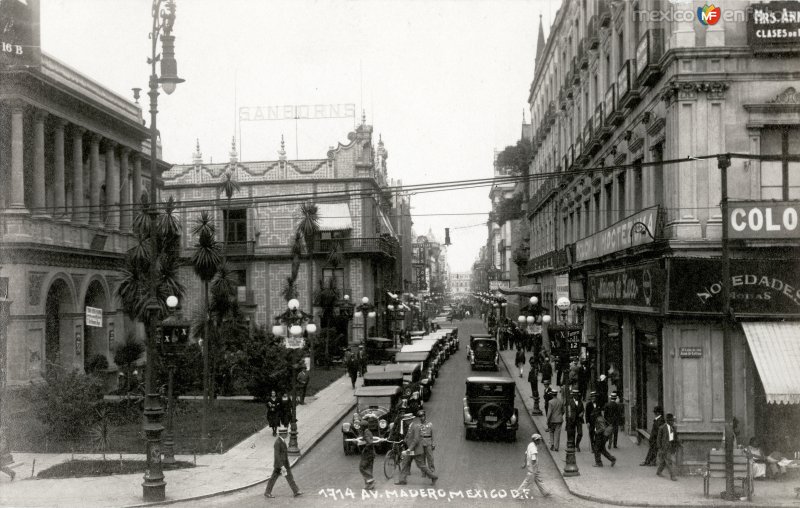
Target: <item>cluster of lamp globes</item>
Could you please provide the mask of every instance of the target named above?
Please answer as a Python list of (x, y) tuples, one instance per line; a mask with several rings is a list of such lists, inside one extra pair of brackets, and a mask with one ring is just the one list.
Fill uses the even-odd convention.
[[(564, 313), (570, 306), (570, 301), (564, 297), (560, 297), (555, 306)], [(531, 325), (535, 323), (536, 319), (534, 316), (530, 315), (527, 316), (521, 315), (517, 318), (520, 324), (526, 324)], [(537, 296), (531, 296), (529, 300), (531, 306), (535, 306), (540, 302)], [(551, 322), (551, 316), (547, 314), (543, 315), (541, 320), (543, 324), (547, 324)]]
[[(289, 335), (296, 337), (302, 335), (304, 330), (302, 325), (294, 324), (288, 328)], [(279, 324), (273, 325), (272, 331), (273, 335), (283, 337), (285, 334), (286, 326)], [(300, 305), (298, 299), (290, 299), (287, 306), (290, 311), (297, 311)], [(316, 333), (318, 327), (313, 323), (309, 323), (305, 325), (305, 331), (310, 334)]]
[[(370, 301), (368, 297), (364, 296), (361, 301), (363, 305), (368, 305)], [(353, 316), (359, 318), (363, 316), (361, 310), (356, 310)], [(369, 311), (367, 315), (370, 318), (376, 318), (376, 311)], [(345, 294), (343, 298), (346, 302), (350, 300), (350, 295)]]

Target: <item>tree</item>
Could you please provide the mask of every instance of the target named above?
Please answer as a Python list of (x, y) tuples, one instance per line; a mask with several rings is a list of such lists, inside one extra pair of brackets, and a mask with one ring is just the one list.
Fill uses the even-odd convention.
[(317, 205), (310, 203), (303, 203), (300, 207), (299, 211), (300, 219), (296, 227), (295, 232), (291, 246), (292, 262), (291, 274), (284, 285), (282, 292), (282, 296), (288, 301), (297, 296), (297, 279), (304, 247), (308, 257), (308, 273), (310, 278), (312, 271), (312, 250), (314, 237), (319, 233), (319, 218)]
[[(327, 282), (323, 280), (319, 280), (319, 289), (313, 294), (313, 305), (322, 308), (320, 333), (318, 339), (324, 342), (323, 356), (322, 363), (328, 366), (330, 359), (330, 344), (337, 337), (335, 309), (340, 297), (340, 292), (336, 284), (336, 279), (332, 277)], [(316, 353), (315, 349), (312, 344), (312, 358)]]
[(52, 369), (45, 377), (45, 383), (34, 385), (32, 393), (34, 406), (34, 411), (37, 418), (48, 427), (50, 433), (66, 440), (77, 440), (88, 430), (96, 417), (95, 407), (103, 400), (103, 383), (96, 377), (83, 374), (76, 371), (67, 371), (63, 369)]
[(130, 385), (135, 364), (143, 354), (145, 349), (143, 344), (136, 340), (135, 334), (131, 332), (126, 335), (126, 340), (117, 347), (114, 353), (114, 362), (125, 372), (126, 382), (125, 390), (128, 392), (133, 388)]
[(224, 174), (220, 183), (219, 188), (226, 196), (225, 224), (223, 256), (223, 261), (227, 260), (228, 243), (230, 236), (230, 230), (229, 226), (230, 216), (230, 206), (232, 195), (240, 190), (240, 186), (238, 182), (232, 179), (233, 173), (229, 168)]
[(247, 391), (258, 400), (266, 400), (269, 396), (271, 390), (276, 390), (278, 394), (287, 392), (290, 385), (289, 380), (291, 372), (290, 364), (287, 358), (287, 353), (282, 341), (261, 327), (255, 331), (243, 344), (241, 362), (239, 367), (247, 381)]
[(497, 155), (496, 165), (501, 168), (510, 168), (514, 174), (520, 175), (527, 173), (530, 162), (532, 159), (532, 146), (529, 140), (523, 139), (519, 139), (515, 145), (509, 145)]
[(204, 302), (201, 310), (202, 322), (193, 327), (195, 337), (202, 336), (203, 344), (203, 408), (201, 426), (201, 438), (206, 440), (208, 433), (208, 419), (210, 388), (210, 371), (209, 346), (211, 338), (210, 327), (210, 301), (209, 284), (216, 274), (221, 263), (220, 248), (215, 236), (216, 231), (215, 226), (207, 211), (202, 211), (199, 218), (192, 230), (192, 234), (197, 237), (195, 249), (190, 259), (190, 263), (195, 273), (204, 284)]

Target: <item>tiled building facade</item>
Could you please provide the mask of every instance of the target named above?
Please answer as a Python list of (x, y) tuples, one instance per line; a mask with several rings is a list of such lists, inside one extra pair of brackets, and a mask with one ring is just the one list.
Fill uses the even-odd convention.
[[(254, 325), (270, 325), (275, 317), (285, 310), (286, 303), (281, 293), (285, 281), (290, 276), (292, 260), (290, 247), (298, 221), (300, 204), (308, 201), (318, 205), (320, 232), (312, 245), (313, 261), (309, 263), (305, 255), (301, 263), (297, 283), (300, 308), (312, 313), (314, 292), (322, 282), (334, 277), (338, 289), (357, 303), (366, 295), (378, 308), (378, 322), (368, 324), (382, 330), (387, 291), (398, 291), (401, 249), (391, 217), (398, 214), (393, 207), (395, 203), (404, 203), (403, 199), (395, 199), (388, 183), (386, 164), (388, 154), (381, 139), (373, 146), (372, 126), (363, 123), (348, 135), (348, 143), (329, 148), (326, 158), (311, 160), (288, 160), (281, 141), (278, 160), (269, 161), (239, 161), (234, 145), (227, 163), (204, 163), (198, 144), (192, 164), (177, 165), (164, 174), (165, 195), (174, 197), (179, 204), (181, 221), (189, 229), (202, 210), (211, 210), (217, 229), (219, 242), (228, 239), (228, 258), (230, 266), (239, 276), (239, 305)], [(186, 308), (192, 313), (202, 302), (202, 284), (189, 267), (184, 267), (180, 273), (187, 288)], [(228, 171), (241, 188), (233, 195), (229, 212), (219, 185)], [(338, 243), (344, 258), (340, 267), (329, 265), (328, 255), (333, 245)], [(182, 246), (185, 257), (191, 255), (195, 240), (186, 234)], [(352, 339), (357, 340), (363, 336), (363, 322), (356, 318)], [(229, 214), (229, 232), (225, 231), (225, 214)]]
[[(541, 283), (543, 293), (567, 292), (572, 302), (571, 318), (582, 323), (585, 352), (596, 361), (595, 375), (613, 373), (613, 386), (625, 400), (626, 431), (633, 435), (650, 425), (655, 404), (673, 413), (684, 441), (683, 463), (701, 462), (709, 448), (720, 443), (724, 421), (724, 396), (719, 296), (715, 290), (721, 277), (721, 185), (717, 159), (695, 160), (690, 158), (729, 152), (781, 155), (800, 142), (797, 83), (798, 45), (758, 39), (757, 31), (770, 26), (754, 26), (753, 13), (761, 5), (746, 1), (724, 2), (721, 22), (705, 25), (693, 14), (702, 2), (567, 0), (561, 5), (546, 42), (537, 48), (534, 77), (529, 96), (534, 154), (527, 212), (530, 230), (530, 257), (526, 272), (529, 283)], [(773, 288), (756, 291), (741, 284), (734, 291), (733, 310), (745, 325), (734, 325), (734, 412), (743, 436), (758, 435), (775, 448), (789, 446), (778, 423), (787, 417), (764, 386), (772, 368), (757, 367), (752, 353), (760, 348), (760, 341), (742, 327), (767, 326), (771, 321), (800, 318), (800, 306)], [(734, 158), (728, 172), (728, 192), (732, 199), (800, 199), (797, 164)], [(736, 242), (732, 246), (732, 277), (768, 276), (796, 288), (799, 241), (789, 240)]]

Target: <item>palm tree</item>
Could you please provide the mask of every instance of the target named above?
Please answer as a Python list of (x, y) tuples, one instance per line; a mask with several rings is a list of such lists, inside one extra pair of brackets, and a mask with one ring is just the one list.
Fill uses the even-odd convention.
[(209, 383), (210, 374), (209, 370), (210, 314), (209, 284), (216, 274), (221, 263), (220, 248), (215, 236), (215, 226), (208, 212), (203, 210), (191, 233), (199, 239), (190, 260), (195, 273), (204, 284), (203, 326), (195, 328), (195, 335), (202, 330), (203, 342), (203, 410), (201, 426), (201, 438), (206, 440), (208, 431), (207, 426), (210, 390)]
[(240, 190), (240, 185), (237, 181), (232, 179), (233, 172), (229, 170), (224, 173), (220, 183), (219, 188), (226, 196), (225, 227), (223, 255), (223, 260), (227, 260), (227, 254), (228, 240), (230, 236), (229, 222), (230, 218), (230, 206), (232, 195)]
[(299, 210), (300, 220), (296, 226), (294, 238), (291, 246), (292, 260), (292, 269), (291, 276), (287, 279), (282, 292), (284, 297), (287, 301), (297, 296), (297, 288), (296, 283), (299, 271), (299, 268), (304, 246), (308, 259), (308, 276), (312, 278), (312, 255), (313, 241), (319, 230), (319, 217), (317, 205), (312, 203), (303, 203)]

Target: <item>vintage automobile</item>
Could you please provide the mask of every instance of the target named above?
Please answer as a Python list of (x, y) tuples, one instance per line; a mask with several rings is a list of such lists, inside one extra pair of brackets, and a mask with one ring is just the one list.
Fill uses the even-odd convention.
[[(384, 371), (377, 371), (367, 372), (363, 377), (363, 386), (399, 386), (403, 391), (402, 399), (409, 399), (415, 396), (422, 402), (423, 396), (423, 391), (421, 383), (417, 381), (406, 380), (403, 371), (392, 368)], [(390, 364), (385, 367), (391, 367), (398, 364)]]
[(357, 388), (355, 394), (357, 400), (356, 408), (351, 421), (342, 424), (343, 447), (345, 455), (357, 453), (358, 449), (356, 444), (346, 440), (354, 438), (360, 435), (364, 419), (367, 414), (372, 414), (379, 420), (378, 431), (374, 437), (388, 438), (397, 414), (402, 404), (402, 388), (394, 386), (369, 386)]
[(399, 348), (395, 348), (392, 340), (390, 339), (377, 337), (370, 337), (365, 340), (365, 350), (368, 361), (377, 365), (379, 365), (383, 362), (393, 362), (395, 354), (399, 351)]
[(436, 360), (436, 354), (430, 350), (424, 349), (423, 350), (413, 351), (402, 351), (396, 354), (395, 360), (397, 363), (410, 362), (417, 362), (422, 364), (422, 381), (424, 384), (427, 379), (427, 383), (430, 387), (434, 386), (438, 367)]
[(441, 330), (447, 332), (450, 345), (451, 349), (451, 354), (456, 352), (460, 348), (460, 344), (458, 338), (458, 327), (443, 326)]
[(439, 369), (446, 359), (443, 346), (441, 340), (427, 336), (426, 338), (414, 341), (412, 344), (403, 346), (400, 352), (429, 352), (433, 362), (434, 376), (438, 376), (438, 371)]
[(464, 399), (464, 418), (465, 438), (470, 441), (481, 435), (495, 434), (514, 442), (519, 424), (518, 411), (515, 407), (515, 381), (509, 377), (481, 376), (467, 377), (466, 384), (466, 393)]
[(467, 359), (470, 360), (470, 357), (472, 341), (477, 338), (493, 338), (495, 337), (491, 334), (486, 333), (482, 334), (481, 333), (477, 334), (471, 334), (469, 343), (467, 347)]
[(499, 350), (497, 341), (492, 337), (478, 337), (473, 335), (470, 339), (470, 343), (468, 355), (472, 370), (481, 369), (499, 370)]

